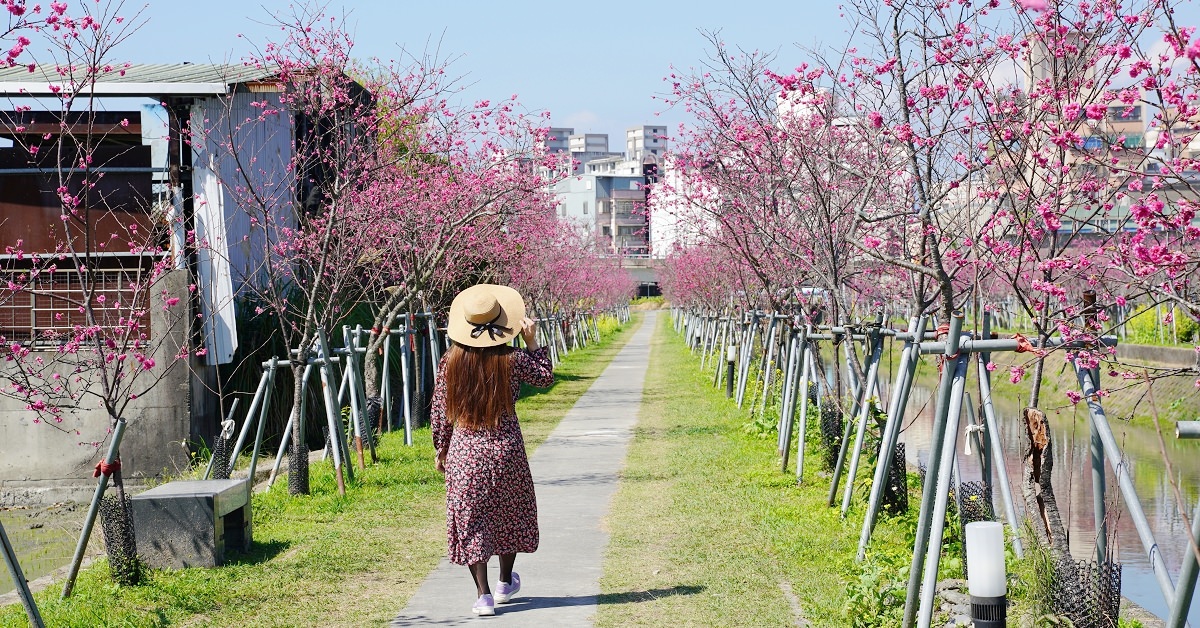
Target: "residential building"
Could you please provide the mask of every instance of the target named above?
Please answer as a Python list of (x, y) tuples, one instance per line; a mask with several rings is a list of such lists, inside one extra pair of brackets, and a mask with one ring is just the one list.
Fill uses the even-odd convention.
[(626, 133), (626, 157), (631, 160), (642, 161), (648, 154), (660, 159), (667, 151), (667, 130), (665, 126), (644, 125), (642, 126), (629, 128)]
[(649, 251), (652, 258), (660, 259), (666, 257), (678, 248), (690, 246), (701, 241), (701, 234), (714, 224), (713, 212), (718, 205), (716, 190), (699, 188), (703, 185), (687, 177), (678, 164), (668, 155), (663, 161), (661, 175), (662, 185), (655, 186), (650, 190), (648, 223), (649, 227)]
[(559, 200), (559, 216), (577, 227), (598, 245), (614, 254), (646, 254), (648, 250), (645, 205), (645, 180), (642, 175), (592, 174), (585, 173), (564, 178), (554, 185), (554, 191)]
[(609, 142), (607, 134), (576, 134), (574, 129), (569, 127), (553, 127), (548, 130), (545, 147), (550, 153), (555, 153), (561, 155), (561, 163), (557, 168), (560, 173), (568, 173), (579, 174), (584, 172), (586, 164), (594, 160), (623, 156), (623, 154), (609, 151)]
[(549, 152), (569, 152), (569, 137), (574, 134), (574, 128), (558, 127), (551, 127), (548, 130), (545, 140), (545, 146)]
[(609, 139), (607, 134), (589, 133), (585, 134), (573, 134), (569, 136), (569, 150), (573, 153), (609, 152)]
[[(649, 223), (645, 209), (649, 187), (657, 180), (659, 163), (665, 154), (667, 143), (665, 126), (644, 125), (627, 130), (626, 153), (610, 152), (608, 134), (576, 134), (572, 128), (558, 127), (550, 129), (556, 143), (547, 143), (547, 147), (571, 160), (571, 166), (560, 171), (573, 173), (554, 184), (553, 190), (559, 199), (558, 212), (560, 218), (572, 223), (600, 246), (618, 255), (644, 255), (649, 253)], [(561, 136), (567, 136), (565, 151), (556, 140)]]

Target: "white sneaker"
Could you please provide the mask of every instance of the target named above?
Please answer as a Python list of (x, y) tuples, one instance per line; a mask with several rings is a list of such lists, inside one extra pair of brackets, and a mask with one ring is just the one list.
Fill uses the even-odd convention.
[(482, 616), (491, 616), (495, 615), (495, 604), (492, 595), (486, 594), (479, 597), (472, 609), (474, 614)]
[(515, 571), (511, 575), (511, 583), (497, 582), (494, 599), (496, 603), (506, 603), (513, 599), (520, 590), (521, 586), (521, 581), (519, 576)]

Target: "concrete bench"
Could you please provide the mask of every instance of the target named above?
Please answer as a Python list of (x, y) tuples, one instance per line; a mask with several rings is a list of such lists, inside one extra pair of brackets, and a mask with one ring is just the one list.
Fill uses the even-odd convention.
[(224, 564), (226, 549), (248, 550), (252, 541), (251, 508), (248, 499), (248, 484), (246, 479), (175, 481), (158, 486), (133, 497), (132, 502), (138, 553), (148, 566), (159, 568), (215, 567)]

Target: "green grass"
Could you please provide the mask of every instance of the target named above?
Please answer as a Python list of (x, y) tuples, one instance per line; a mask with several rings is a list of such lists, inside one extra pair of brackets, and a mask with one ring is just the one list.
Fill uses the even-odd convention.
[[(83, 571), (70, 600), (58, 600), (58, 585), (36, 595), (46, 625), (55, 627), (130, 626), (359, 626), (384, 624), (402, 609), (409, 597), (445, 553), (443, 477), (434, 470), (430, 430), (416, 430), (413, 447), (404, 447), (401, 432), (384, 435), (379, 446), (380, 462), (356, 473), (344, 497), (338, 495), (330, 463), (315, 463), (311, 469), (311, 496), (288, 497), (285, 482), (278, 482), (272, 490), (253, 496), (254, 548), (248, 555), (233, 554), (231, 562), (220, 568), (151, 572), (145, 585), (123, 588), (111, 584), (104, 560)], [(605, 342), (568, 354), (556, 369), (556, 382), (550, 389), (530, 389), (517, 405), (529, 450), (536, 448), (605, 367), (637, 326), (637, 320), (612, 333)], [(0, 627), (27, 626), (27, 621), (19, 604), (0, 609)]]
[[(804, 483), (797, 487), (794, 472), (781, 474), (773, 438), (760, 438), (742, 429), (749, 417), (711, 386), (711, 374), (698, 372), (698, 363), (671, 329), (669, 317), (663, 316), (654, 338), (640, 418), (608, 523), (612, 535), (605, 561), (598, 626), (795, 626), (800, 615), (812, 626), (852, 626), (846, 610), (851, 597), (846, 588), (854, 585), (855, 609), (872, 606), (861, 592), (891, 582), (891, 563), (905, 563), (911, 552), (911, 516), (894, 519), (882, 517), (873, 538), (870, 563), (866, 569), (854, 562), (862, 510), (856, 507), (844, 522), (826, 503), (829, 481), (819, 469), (817, 438), (810, 436)], [(878, 578), (863, 585), (860, 580), (873, 572)]]

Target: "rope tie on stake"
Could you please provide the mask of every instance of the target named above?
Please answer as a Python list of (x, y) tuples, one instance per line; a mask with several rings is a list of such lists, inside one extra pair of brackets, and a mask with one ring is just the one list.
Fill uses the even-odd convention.
[(972, 440), (971, 439), (972, 433), (977, 432), (983, 432), (985, 428), (983, 424), (968, 424), (965, 429), (964, 456), (972, 456), (973, 452), (971, 444)]
[[(948, 323), (944, 323), (936, 328), (936, 338), (938, 341), (945, 342), (949, 332), (950, 327)], [(957, 359), (958, 355), (957, 353), (951, 356), (941, 355), (938, 356), (937, 367), (939, 374), (943, 371), (946, 362), (952, 359)]]
[(110, 464), (101, 461), (96, 464), (93, 476), (95, 479), (102, 476), (111, 476), (116, 472), (120, 471), (121, 467), (120, 458), (116, 459)]
[(1014, 350), (1018, 353), (1033, 353), (1038, 356), (1043, 356), (1047, 353), (1043, 350), (1036, 348), (1028, 338), (1019, 333), (1014, 333), (1013, 338), (1017, 343), (1017, 348)]

